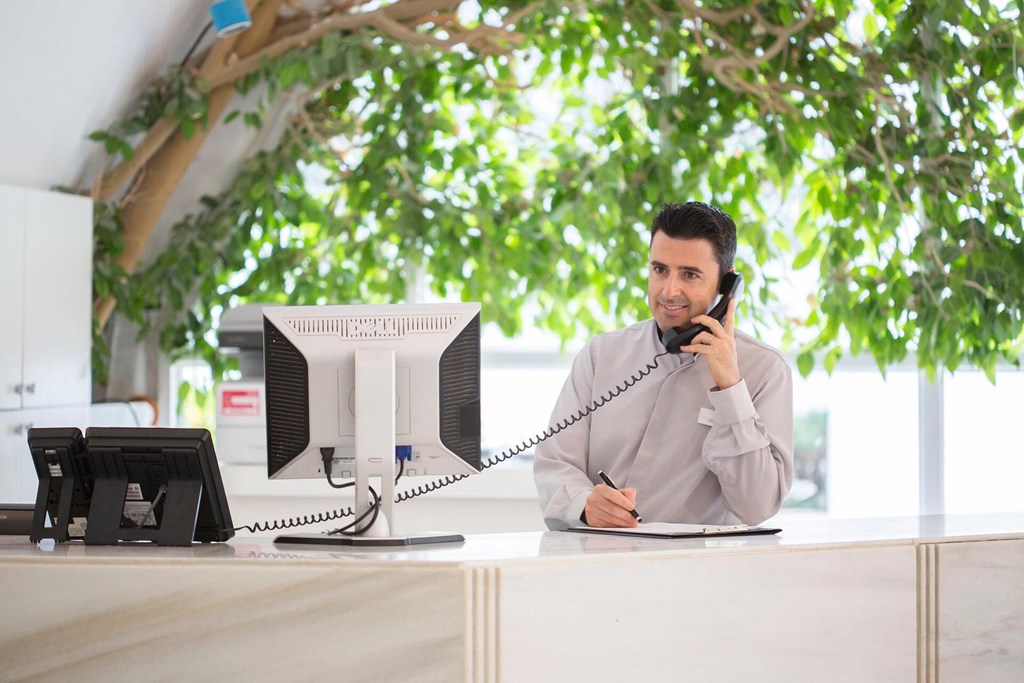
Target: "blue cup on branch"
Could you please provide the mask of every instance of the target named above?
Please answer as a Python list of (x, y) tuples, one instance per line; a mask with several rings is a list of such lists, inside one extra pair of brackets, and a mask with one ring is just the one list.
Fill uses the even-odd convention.
[(212, 21), (218, 37), (223, 37), (246, 29), (251, 26), (251, 18), (246, 8), (244, 0), (221, 0), (211, 5), (210, 10)]

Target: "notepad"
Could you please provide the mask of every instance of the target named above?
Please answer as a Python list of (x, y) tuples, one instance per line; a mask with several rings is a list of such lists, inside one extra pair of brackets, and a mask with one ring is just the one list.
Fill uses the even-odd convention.
[(667, 538), (685, 538), (715, 536), (757, 535), (762, 535), (779, 533), (782, 529), (769, 527), (749, 526), (745, 524), (728, 525), (693, 524), (675, 523), (642, 523), (634, 528), (607, 528), (584, 526), (578, 526), (570, 527), (565, 531), (648, 537)]

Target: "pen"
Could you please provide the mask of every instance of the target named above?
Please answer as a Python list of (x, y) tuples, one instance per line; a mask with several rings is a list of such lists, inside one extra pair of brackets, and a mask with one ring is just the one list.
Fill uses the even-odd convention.
[[(598, 475), (606, 485), (615, 490), (619, 490), (615, 483), (607, 476), (603, 470), (599, 470)], [(643, 522), (642, 517), (637, 512), (635, 508), (629, 511), (633, 518), (639, 522)]]

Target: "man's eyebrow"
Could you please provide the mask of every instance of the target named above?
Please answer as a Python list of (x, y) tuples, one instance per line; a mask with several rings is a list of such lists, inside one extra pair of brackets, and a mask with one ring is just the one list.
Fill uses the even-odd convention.
[[(694, 266), (680, 266), (676, 268), (679, 270), (689, 272), (693, 272), (697, 274), (703, 275), (704, 271), (698, 267)], [(669, 266), (661, 262), (651, 258), (650, 263), (651, 266), (659, 266), (664, 268), (669, 269)]]

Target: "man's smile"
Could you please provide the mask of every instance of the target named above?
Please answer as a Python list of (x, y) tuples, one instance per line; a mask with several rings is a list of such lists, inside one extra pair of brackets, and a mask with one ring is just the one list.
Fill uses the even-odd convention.
[(664, 302), (658, 302), (660, 307), (668, 314), (674, 316), (679, 315), (689, 307), (685, 304), (679, 304)]

